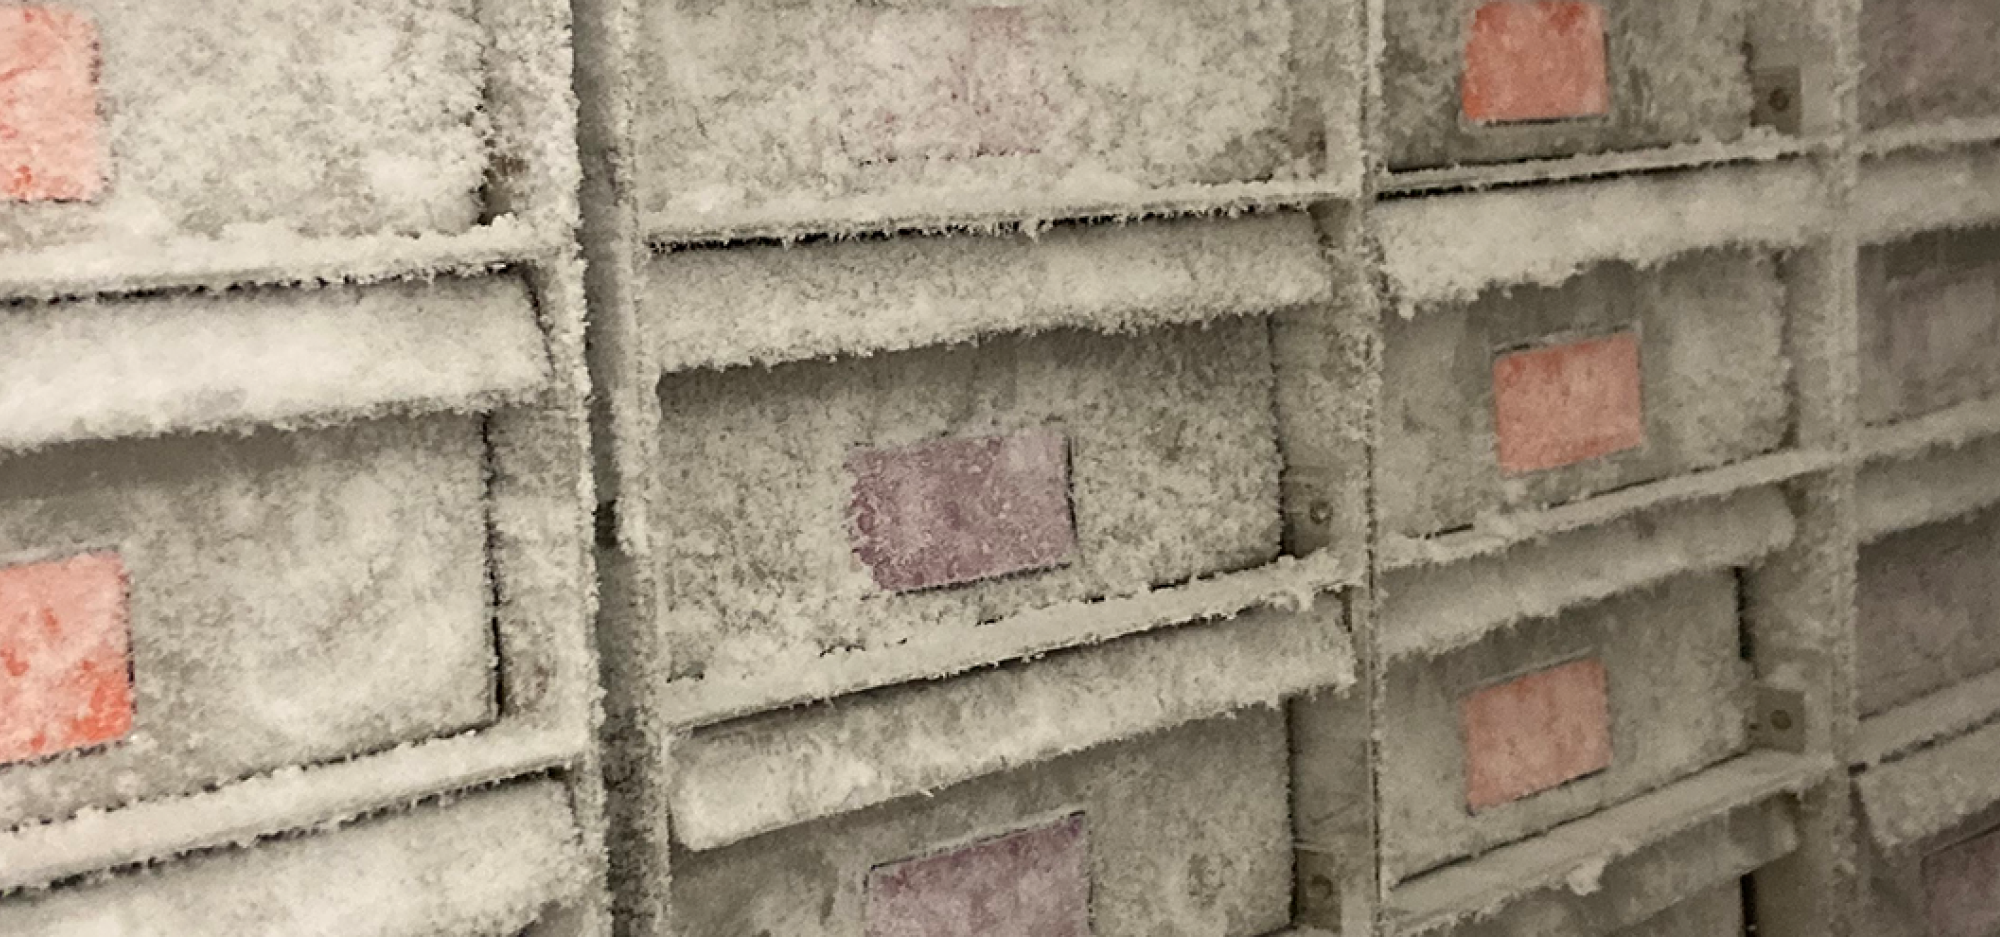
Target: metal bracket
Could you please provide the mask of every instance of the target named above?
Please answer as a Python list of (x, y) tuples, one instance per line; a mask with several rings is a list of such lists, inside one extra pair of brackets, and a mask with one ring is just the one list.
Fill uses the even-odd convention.
[(1797, 65), (1753, 69), (1750, 76), (1753, 98), (1752, 125), (1769, 128), (1790, 135), (1799, 135), (1802, 125), (1803, 99), (1801, 72)]
[(1761, 684), (1756, 689), (1755, 712), (1751, 727), (1752, 742), (1758, 747), (1802, 754), (1807, 746), (1805, 697), (1801, 691)]

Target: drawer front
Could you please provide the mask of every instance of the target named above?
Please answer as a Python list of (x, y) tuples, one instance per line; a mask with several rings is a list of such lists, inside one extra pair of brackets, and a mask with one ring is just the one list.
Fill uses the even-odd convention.
[(565, 788), (553, 782), (522, 784), (356, 822), (338, 829), (278, 838), (158, 863), (141, 872), (123, 872), (0, 901), (0, 931), (19, 937), (95, 934), (153, 937), (276, 934), (321, 937), (516, 937), (555, 905), (573, 901), (585, 886), (587, 864)]
[(1387, 670), (1389, 710), (1399, 714), (1382, 743), (1383, 840), (1387, 870), (1399, 880), (1541, 831), (1698, 771), (1745, 748), (1748, 665), (1740, 658), (1736, 584), (1733, 571), (1682, 576), (1662, 585), (1498, 633), (1480, 643), (1435, 659), (1409, 658)]
[(1287, 759), (1282, 716), (1273, 710), (1256, 709), (1022, 768), (835, 819), (780, 831), (708, 852), (676, 854), (674, 861), (675, 934), (761, 934), (783, 937), (1253, 937), (1284, 927), (1289, 919), (1291, 873)]
[(2000, 229), (1928, 233), (1899, 242), (1863, 248), (1860, 270), (1862, 417), (1867, 423), (1884, 423), (1916, 416), (1993, 394), (2000, 386), (2000, 365), (1992, 351), (2000, 345)]
[(1067, 600), (1126, 593), (1268, 561), (1278, 551), (1277, 478), (1268, 344), (1263, 320), (1251, 319), (1123, 337), (1069, 332), (850, 360), (672, 376), (663, 383), (658, 565), (668, 605), (664, 614), (684, 674), (741, 675), (818, 659), (830, 651), (866, 652), (935, 629), (969, 628), (1021, 610)]
[(1863, 66), (1860, 107), (1863, 126), (1874, 128), (1956, 119), (2000, 117), (2000, 9), (1986, 0), (1864, 0), (1861, 31)]
[(460, 416), (364, 423), (332, 430), (80, 444), (0, 461), (0, 638), (8, 639), (0, 695), (9, 702), (0, 730), (0, 822), (65, 816), (78, 809), (182, 792), (260, 772), (363, 753), (478, 726), (495, 713), (494, 650), (486, 569), (485, 450), (478, 421)]
[(1291, 85), (1294, 11), (1281, 0), (1120, 0), (1097, 4), (1016, 3), (867, 5), (831, 0), (804, 5), (773, 0), (726, 5), (700, 0), (649, 4), (643, 21), (640, 110), (637, 118), (642, 206), (682, 223), (730, 219), (814, 205), (888, 211), (926, 198), (975, 203), (1020, 201), (1022, 192), (1080, 196), (1172, 186), (1269, 180), (1315, 153), (1310, 133), (1293, 141), (1294, 111), (1307, 112)]
[(303, 5), (276, 0), (237, 4), (226, 17), (198, 0), (60, 0), (0, 10), (0, 48), (12, 49), (24, 67), (7, 78), (17, 90), (0, 103), (0, 121), (17, 130), (0, 148), (0, 246), (19, 248), (98, 240), (220, 235), (247, 224), (314, 236), (462, 231), (478, 220), (488, 167), (483, 58), (488, 37), (479, 20), (481, 0), (339, 0)]
[(1389, 165), (1398, 170), (1649, 147), (1705, 139), (1736, 139), (1748, 129), (1753, 102), (1745, 53), (1746, 2), (1657, 3), (1640, 0), (1412, 0), (1385, 7), (1386, 53), (1382, 75)]
[(2000, 511), (1988, 510), (1970, 517), (1911, 529), (1862, 545), (1858, 580), (1858, 697), (1862, 716), (1874, 715), (2000, 667), (2000, 550)]
[(1990, 830), (1927, 854), (1921, 861), (1925, 918), (1934, 937), (1984, 937), (2000, 930), (2000, 830)]
[(1861, 897), (1858, 925), (1862, 932), (1890, 937), (1985, 937), (2000, 930), (2000, 827), (1996, 827), (1996, 811), (1989, 807), (1958, 824), (1956, 828), (1930, 838), (1907, 851), (1885, 852), (1868, 839), (1865, 826), (1860, 832), (1867, 886)]
[(1704, 252), (1644, 272), (1619, 263), (1596, 266), (1560, 287), (1490, 292), (1469, 304), (1426, 308), (1409, 319), (1385, 319), (1384, 403), (1385, 434), (1378, 477), (1385, 525), (1395, 533), (1421, 535), (1468, 526), (1485, 511), (1565, 502), (1588, 494), (1734, 461), (1772, 449), (1782, 443), (1788, 420), (1786, 361), (1782, 349), (1784, 291), (1770, 258), (1735, 252)]

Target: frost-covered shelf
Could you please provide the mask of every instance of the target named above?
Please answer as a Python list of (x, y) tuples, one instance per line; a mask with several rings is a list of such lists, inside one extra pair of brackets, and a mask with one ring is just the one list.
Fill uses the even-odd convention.
[(1326, 302), (1332, 295), (1332, 278), (1311, 219), (1300, 211), (1276, 211), (1231, 218), (1195, 218), (1127, 224), (1078, 224), (1030, 234), (933, 236), (822, 243), (798, 247), (765, 246), (679, 250), (655, 256), (643, 272), (651, 284), (636, 303), (642, 361), (659, 373), (900, 350), (963, 342), (998, 333), (1078, 328), (1120, 332), (1226, 317), (1246, 316)]
[(1531, 838), (1410, 880), (1392, 889), (1386, 907), (1386, 933), (1402, 937), (1441, 933), (1532, 936), (1576, 930), (1594, 933), (1636, 923), (1704, 889), (1739, 877), (1791, 853), (1799, 837), (1789, 799), (1824, 781), (1836, 768), (1825, 759), (1765, 751), (1735, 758), (1695, 776)]
[(1964, 146), (2000, 143), (2000, 118), (1960, 119), (1881, 129), (1861, 135), (1859, 148), (1863, 155), (1876, 156), (1907, 150), (1942, 149)]
[(984, 625), (970, 635), (947, 632), (865, 655), (827, 655), (809, 669), (757, 674), (736, 680), (692, 679), (669, 684), (659, 697), (661, 720), (668, 725), (689, 729), (772, 710), (898, 684), (947, 676), (1008, 661), (1034, 658), (1068, 648), (1091, 645), (1193, 621), (1233, 617), (1262, 607), (1303, 611), (1317, 602), (1339, 603), (1333, 593), (1361, 582), (1363, 572), (1341, 557), (1325, 552), (1300, 560), (1286, 557), (1266, 567), (1207, 577), (1137, 595), (1068, 603), (1027, 611)]
[(1743, 141), (1692, 143), (1649, 149), (1501, 163), (1464, 165), (1383, 173), (1378, 184), (1379, 193), (1392, 197), (1458, 190), (1582, 180), (1598, 177), (1774, 160), (1829, 151), (1834, 144), (1828, 140), (1808, 140), (1769, 135)]
[(1495, 630), (1523, 620), (1548, 617), (1572, 607), (1599, 601), (1685, 573), (1746, 565), (1789, 545), (1797, 527), (1782, 491), (1763, 486), (1701, 500), (1670, 502), (1588, 527), (1517, 540), (1505, 550), (1480, 553), (1444, 566), (1404, 566), (1380, 578), (1379, 650), (1390, 659), (1441, 654), (1476, 643)]
[(1930, 414), (1862, 430), (1857, 451), (1862, 461), (1870, 461), (1911, 457), (1933, 449), (1959, 447), (2000, 434), (2000, 397), (1964, 402)]
[(516, 934), (588, 897), (590, 864), (576, 835), (569, 792), (557, 783), (530, 781), (461, 797), (428, 800), (409, 809), (275, 839), (234, 843), (203, 854), (138, 869), (122, 869), (49, 891), (15, 895), (0, 904), (0, 929), (13, 937), (54, 937), (84, 933), (142, 933), (159, 937), (200, 937), (211, 934), (300, 934), (333, 932), (391, 937), (427, 937), (442, 934)]
[(576, 733), (505, 723), (489, 730), (407, 746), (346, 761), (280, 771), (187, 796), (148, 801), (113, 810), (94, 810), (57, 822), (25, 826), (0, 833), (0, 892), (46, 884), (97, 870), (150, 862), (194, 851), (329, 824), (394, 805), (576, 764), (581, 757)]
[(222, 290), (245, 286), (362, 283), (402, 278), (469, 274), (567, 257), (572, 251), (569, 234), (505, 219), (461, 234), (313, 238), (260, 232), (213, 239), (85, 243), (0, 253), (0, 300), (39, 300), (184, 289)]
[(1968, 514), (2000, 501), (2000, 437), (1988, 436), (1961, 443), (1943, 443), (1870, 461), (1862, 466), (1857, 483), (1858, 523), (1860, 537), (1864, 542), (1900, 531)]
[(2000, 784), (1991, 768), (2000, 758), (2000, 724), (1989, 724), (1860, 772), (1855, 783), (1870, 834), (1885, 851), (1894, 852), (1936, 837), (1959, 825), (1965, 819), (2000, 802)]
[(266, 424), (322, 424), (390, 411), (483, 410), (531, 399), (555, 378), (555, 358), (529, 283), (521, 276), (479, 276), (301, 290), (266, 288), (213, 294), (191, 291), (24, 305), (0, 317), (0, 344), (13, 360), (0, 375), (0, 451), (24, 450), (75, 440), (137, 437)]
[(1850, 208), (1863, 243), (1878, 243), (1936, 230), (1987, 225), (2000, 219), (2000, 146), (1971, 146), (1937, 150), (1909, 150), (1864, 160)]
[(715, 848), (759, 834), (927, 792), (1023, 764), (1043, 761), (1119, 740), (1320, 690), (1342, 691), (1355, 680), (1355, 662), (1341, 602), (1327, 602), (1301, 612), (1258, 611), (1224, 621), (1203, 621), (1131, 636), (958, 676), (842, 697), (829, 703), (769, 713), (695, 731), (668, 743), (675, 767), (668, 796), (676, 841), (696, 851)]
[(886, 199), (845, 203), (837, 210), (768, 208), (730, 213), (724, 221), (666, 213), (651, 214), (641, 222), (649, 243), (656, 249), (771, 241), (788, 242), (831, 235), (837, 238), (891, 234), (1032, 231), (1051, 222), (1096, 219), (1131, 221), (1155, 218), (1237, 214), (1248, 211), (1304, 207), (1321, 202), (1357, 199), (1361, 192), (1358, 181), (1334, 179), (1303, 180), (1180, 186), (1134, 193), (1102, 192), (999, 193), (975, 190), (954, 199)]
[(1741, 491), (1784, 483), (1831, 467), (1840, 461), (1835, 454), (1818, 450), (1778, 452), (1725, 466), (1636, 485), (1565, 504), (1542, 509), (1509, 511), (1481, 518), (1473, 528), (1422, 538), (1385, 534), (1378, 556), (1379, 569), (1390, 571), (1422, 566), (1444, 566), (1499, 552), (1527, 542), (1540, 540), (1672, 505), (1720, 498)]
[(1815, 163), (1788, 159), (1694, 170), (1632, 174), (1603, 179), (1383, 200), (1370, 215), (1398, 312), (1412, 316), (1435, 304), (1470, 301), (1490, 287), (1512, 284), (1560, 285), (1592, 264), (1618, 260), (1648, 267), (1691, 251), (1728, 246), (1796, 247), (1826, 235), (1835, 223), (1833, 191)]
[(1855, 737), (1850, 760), (1857, 767), (1872, 767), (1909, 753), (1940, 740), (1948, 739), (2000, 719), (2000, 671), (1992, 671), (1861, 721)]

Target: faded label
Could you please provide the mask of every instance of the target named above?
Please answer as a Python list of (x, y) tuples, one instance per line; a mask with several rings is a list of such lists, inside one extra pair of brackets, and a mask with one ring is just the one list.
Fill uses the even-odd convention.
[(863, 162), (960, 158), (1037, 153), (1055, 127), (1056, 115), (1050, 79), (1060, 71), (1040, 59), (1035, 37), (1050, 24), (1018, 7), (979, 7), (968, 9), (872, 9), (862, 14), (855, 48), (838, 65), (846, 74), (838, 82), (850, 103), (842, 135), (849, 152)]
[(1610, 108), (1604, 8), (1598, 3), (1572, 0), (1498, 0), (1477, 9), (1466, 46), (1462, 88), (1462, 110), (1467, 119), (1481, 124), (1566, 119), (1607, 115)]
[(1608, 768), (1612, 762), (1607, 673), (1601, 661), (1593, 658), (1557, 666), (1474, 692), (1462, 701), (1461, 710), (1466, 762), (1467, 803), (1474, 811), (1505, 804)]
[(1985, 937), (2000, 932), (2000, 831), (1994, 831), (1929, 855), (1922, 861), (1930, 937)]
[(1641, 355), (1638, 337), (1630, 331), (1571, 343), (1499, 355), (1493, 367), (1495, 421), (1499, 466), (1509, 474), (1551, 469), (1643, 446), (1645, 438), (1641, 385)]
[(10, 201), (88, 200), (100, 194), (103, 184), (99, 113), (96, 87), (97, 35), (91, 22), (79, 13), (47, 7), (25, 6), (0, 9), (0, 191)]
[(1006, 436), (948, 439), (895, 449), (856, 451), (847, 462), (853, 478), (852, 514), (854, 550), (881, 588), (897, 592), (955, 584), (1060, 565), (1076, 551), (1076, 537), (1070, 508), (1067, 440), (1051, 430), (1034, 430)]
[(126, 572), (117, 553), (81, 554), (61, 560), (0, 568), (0, 763), (26, 760), (115, 740), (129, 732), (134, 719), (129, 665)]
[(1090, 871), (1084, 816), (1078, 813), (1051, 825), (994, 838), (943, 854), (876, 867), (868, 876), (866, 895), (866, 937), (1089, 937)]

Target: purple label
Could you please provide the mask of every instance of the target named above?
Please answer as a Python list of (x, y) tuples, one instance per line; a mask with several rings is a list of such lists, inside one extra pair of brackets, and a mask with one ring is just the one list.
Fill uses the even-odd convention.
[(1932, 854), (1923, 860), (1923, 875), (1927, 896), (1927, 913), (1932, 937), (1984, 937), (2000, 930), (2000, 831), (1994, 831)]
[(1050, 825), (987, 840), (943, 854), (881, 866), (870, 871), (866, 893), (866, 937), (1089, 937), (1089, 860), (1084, 815), (1076, 814)]
[(1070, 508), (1067, 440), (1051, 430), (1033, 430), (1006, 436), (948, 439), (895, 449), (858, 451), (847, 459), (854, 481), (852, 507), (854, 550), (882, 589), (899, 592), (964, 583), (1019, 572), (1051, 568), (1063, 564), (1076, 550), (1076, 537)]

